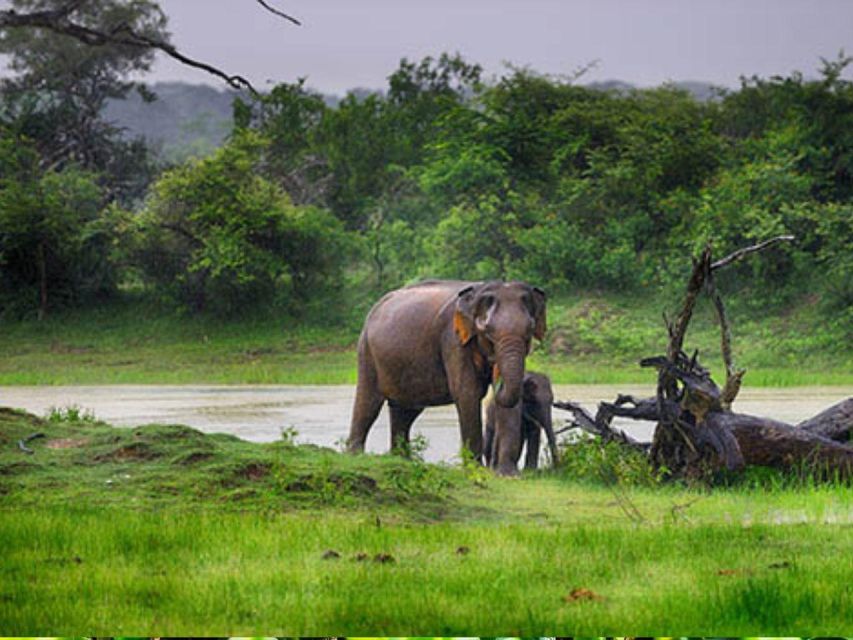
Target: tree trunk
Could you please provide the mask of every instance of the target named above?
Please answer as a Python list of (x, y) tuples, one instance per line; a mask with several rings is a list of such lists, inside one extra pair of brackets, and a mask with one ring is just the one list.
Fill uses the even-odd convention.
[[(843, 478), (853, 478), (853, 446), (830, 436), (849, 435), (853, 422), (853, 398), (848, 398), (796, 426), (768, 418), (736, 413), (725, 410), (714, 410), (705, 415), (701, 429), (711, 433), (730, 433), (735, 438), (744, 466), (766, 466), (789, 471), (805, 467), (829, 478), (836, 474)], [(555, 402), (554, 407), (572, 412), (575, 426), (594, 434), (606, 441), (614, 441), (636, 450), (644, 447), (619, 430), (613, 429), (610, 425), (613, 415), (644, 421), (661, 422), (656, 397), (637, 400), (629, 396), (619, 396), (615, 403), (601, 402), (594, 418), (579, 406), (570, 402)], [(695, 452), (685, 453), (683, 449), (669, 450), (674, 445), (668, 441), (657, 444), (669, 464), (676, 464), (670, 469), (686, 471), (695, 460)]]
[(849, 398), (832, 406), (815, 416), (798, 424), (797, 428), (846, 444), (851, 443), (851, 429), (853, 429), (853, 398)]
[(816, 471), (821, 475), (831, 476), (836, 472), (843, 478), (853, 477), (853, 447), (840, 443), (816, 433), (771, 419), (735, 413), (723, 412), (709, 415), (705, 422), (709, 428), (730, 430), (736, 438), (746, 464), (765, 466), (788, 470), (804, 467)]
[(37, 249), (37, 263), (39, 282), (39, 290), (40, 298), (38, 316), (39, 321), (43, 320), (47, 312), (48, 300), (47, 277), (47, 272), (45, 252), (45, 244), (43, 240), (39, 242)]
[[(792, 240), (793, 236), (780, 236), (737, 251), (712, 263), (710, 244), (694, 262), (680, 310), (673, 323), (665, 319), (669, 336), (666, 355), (643, 359), (640, 366), (656, 368), (658, 375), (656, 397), (638, 400), (620, 394), (614, 403), (600, 403), (595, 418), (572, 402), (555, 402), (553, 406), (572, 412), (573, 424), (607, 441), (614, 441), (635, 450), (642, 450), (644, 446), (610, 425), (614, 416), (657, 422), (653, 443), (648, 451), (652, 463), (672, 477), (701, 477), (720, 469), (735, 471), (751, 465), (772, 467), (789, 471), (807, 471), (825, 478), (853, 478), (853, 445), (850, 441), (853, 424), (853, 398), (849, 398), (794, 426), (768, 418), (735, 413), (729, 410), (740, 388), (745, 371), (734, 367), (731, 345), (731, 331), (722, 298), (714, 285), (713, 271), (779, 242)], [(682, 349), (696, 301), (703, 288), (713, 301), (721, 327), (721, 350), (726, 370), (726, 381), (722, 391), (698, 360), (698, 351), (690, 358)]]

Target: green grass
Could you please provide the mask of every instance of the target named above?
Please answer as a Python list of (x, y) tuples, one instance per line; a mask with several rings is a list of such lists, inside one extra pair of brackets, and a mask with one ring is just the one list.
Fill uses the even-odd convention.
[[(656, 635), (832, 635), (848, 628), (853, 595), (849, 558), (853, 550), (853, 493), (848, 486), (807, 484), (774, 490), (751, 489), (747, 483), (713, 491), (672, 486), (612, 488), (545, 472), (515, 480), (497, 479), (482, 469), (435, 466), (388, 456), (348, 456), (326, 449), (289, 443), (253, 444), (228, 436), (204, 435), (186, 427), (154, 425), (124, 430), (86, 419), (46, 421), (20, 412), (1, 410), (0, 423), (0, 628), (8, 635), (71, 634), (192, 635), (467, 635)], [(47, 435), (30, 443), (35, 453), (27, 456), (16, 447), (17, 440), (39, 430)], [(594, 599), (571, 598), (574, 589), (589, 589)], [(625, 515), (628, 502), (643, 516), (641, 521)]]
[[(129, 299), (90, 309), (56, 315), (40, 323), (3, 321), (0, 328), (0, 384), (184, 384), (188, 383), (281, 384), (353, 384), (356, 378), (355, 344), (365, 309), (354, 309), (338, 323), (326, 319), (323, 324), (273, 317), (226, 321), (213, 318), (176, 316), (141, 300)], [(553, 299), (549, 304), (549, 335), (531, 356), (530, 366), (549, 374), (555, 383), (640, 383), (653, 381), (653, 374), (637, 367), (641, 358), (662, 353), (667, 338), (660, 315), (663, 308), (673, 315), (676, 304), (657, 295), (641, 296), (586, 294)], [(848, 328), (836, 323), (813, 301), (805, 298), (792, 307), (766, 308), (736, 298), (731, 310), (736, 364), (748, 369), (747, 386), (853, 385), (853, 345)], [(719, 355), (719, 332), (710, 304), (702, 299), (687, 337), (687, 348), (696, 348), (721, 382), (722, 366)]]

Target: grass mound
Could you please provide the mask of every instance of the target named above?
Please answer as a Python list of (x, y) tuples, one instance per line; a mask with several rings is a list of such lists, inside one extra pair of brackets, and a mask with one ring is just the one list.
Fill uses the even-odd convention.
[[(286, 440), (267, 444), (250, 443), (227, 434), (206, 434), (182, 425), (146, 425), (130, 429), (113, 427), (90, 418), (62, 415), (55, 419), (45, 419), (20, 411), (0, 408), (0, 483), (3, 503), (19, 505), (84, 504), (90, 506), (120, 505), (141, 508), (173, 504), (178, 495), (183, 506), (244, 509), (249, 507), (288, 510), (323, 505), (337, 505), (348, 508), (399, 508), (428, 515), (451, 507), (450, 490), (466, 482), (460, 470), (389, 456), (346, 456), (330, 449), (309, 445), (296, 446)], [(43, 434), (25, 444), (34, 453), (28, 454), (16, 444), (35, 434)]]

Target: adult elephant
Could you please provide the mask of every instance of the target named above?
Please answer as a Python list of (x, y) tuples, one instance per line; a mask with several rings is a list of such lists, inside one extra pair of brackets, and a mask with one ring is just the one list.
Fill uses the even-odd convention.
[[(542, 339), (546, 329), (546, 298), (543, 290), (523, 282), (470, 282), (433, 280), (389, 292), (369, 312), (358, 343), (358, 380), (348, 443), (350, 452), (362, 451), (369, 431), (385, 401), (389, 403), (392, 448), (408, 444), (412, 423), (425, 407), (456, 403), (463, 445), (479, 461), (482, 454), (481, 400), (492, 382), (497, 386), (496, 403), (505, 408), (520, 406), (526, 358), (533, 338)], [(510, 438), (500, 440), (508, 445), (496, 452), (498, 473), (517, 473)]]

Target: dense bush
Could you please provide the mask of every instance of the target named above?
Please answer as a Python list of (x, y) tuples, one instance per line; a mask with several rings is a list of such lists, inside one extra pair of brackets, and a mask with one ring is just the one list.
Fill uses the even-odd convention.
[(83, 303), (113, 292), (118, 275), (111, 258), (112, 230), (107, 219), (101, 215), (103, 197), (94, 175), (71, 166), (58, 170), (41, 170), (37, 153), (20, 137), (0, 131), (0, 303), (3, 311), (24, 314), (37, 309), (40, 317), (51, 309)]
[(168, 299), (190, 310), (229, 314), (261, 305), (273, 305), (296, 312), (307, 299), (329, 293), (337, 288), (348, 249), (348, 242), (341, 223), (325, 210), (309, 206), (295, 207), (283, 190), (259, 174), (259, 160), (265, 142), (252, 132), (244, 132), (209, 158), (176, 168), (166, 173), (152, 186), (150, 198), (136, 221), (132, 243), (133, 260), (141, 270), (143, 277)]

